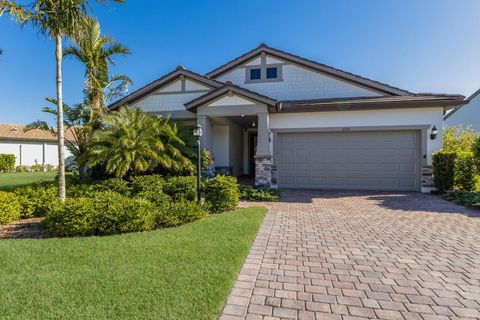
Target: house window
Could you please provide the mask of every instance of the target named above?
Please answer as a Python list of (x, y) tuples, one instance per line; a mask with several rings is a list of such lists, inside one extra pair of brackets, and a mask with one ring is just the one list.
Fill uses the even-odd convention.
[(266, 69), (266, 78), (269, 79), (276, 79), (278, 76), (277, 69), (278, 71), (277, 67), (270, 67)]
[(260, 80), (261, 78), (261, 69), (257, 68), (259, 69), (250, 69), (250, 80)]

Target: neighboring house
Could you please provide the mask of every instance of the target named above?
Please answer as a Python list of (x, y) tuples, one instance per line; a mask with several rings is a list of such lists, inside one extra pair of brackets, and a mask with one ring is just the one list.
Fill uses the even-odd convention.
[(448, 127), (460, 126), (465, 127), (470, 127), (480, 132), (480, 89), (467, 99), (468, 103), (462, 106), (456, 108), (450, 112), (446, 114), (444, 118), (445, 126)]
[[(230, 171), (234, 176), (255, 174), (255, 184), (262, 187), (387, 190), (430, 191), (432, 153), (442, 147), (443, 112), (465, 103), (462, 95), (434, 94), (416, 94), (349, 73), (263, 45), (223, 65), (203, 76), (181, 67), (125, 97), (110, 106), (113, 110), (125, 105), (137, 107), (154, 114), (167, 115), (192, 126), (197, 122), (203, 127), (202, 146), (210, 150), (220, 171)], [(438, 137), (431, 139), (431, 130), (438, 127)]]
[[(56, 166), (58, 165), (58, 146), (56, 136), (47, 131), (35, 129), (24, 132), (26, 126), (10, 124), (0, 124), (0, 154), (14, 154), (16, 157), (16, 166), (21, 165), (31, 166), (36, 164), (41, 165), (46, 165), (48, 164)], [(67, 139), (71, 141), (75, 141), (71, 132), (67, 131), (65, 137)], [(71, 157), (71, 153), (65, 148), (65, 158)]]

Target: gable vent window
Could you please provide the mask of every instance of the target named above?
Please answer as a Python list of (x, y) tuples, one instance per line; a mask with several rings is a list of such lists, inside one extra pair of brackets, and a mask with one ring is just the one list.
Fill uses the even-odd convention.
[(261, 69), (257, 68), (259, 69), (250, 69), (250, 80), (260, 80), (261, 78)]
[(277, 67), (270, 67), (266, 69), (266, 78), (269, 79), (276, 79), (278, 76), (278, 71)]

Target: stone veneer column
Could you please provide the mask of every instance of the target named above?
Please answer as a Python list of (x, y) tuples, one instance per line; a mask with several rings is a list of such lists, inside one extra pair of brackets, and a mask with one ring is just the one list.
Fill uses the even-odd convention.
[(258, 122), (257, 145), (257, 152), (255, 156), (255, 186), (258, 188), (277, 188), (276, 166), (273, 163), (273, 158), (270, 148), (270, 146), (269, 113), (263, 113), (258, 115)]
[(431, 165), (423, 165), (421, 169), (421, 192), (426, 193), (436, 190), (433, 180), (433, 166)]

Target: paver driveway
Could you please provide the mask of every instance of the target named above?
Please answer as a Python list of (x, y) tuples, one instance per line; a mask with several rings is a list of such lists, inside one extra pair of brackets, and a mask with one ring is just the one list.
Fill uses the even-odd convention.
[(318, 319), (441, 319), (480, 318), (480, 218), (476, 212), (447, 202), (434, 196), (415, 193), (389, 193), (341, 192), (288, 190), (281, 202), (269, 205), (270, 209), (225, 307), (221, 319), (277, 319), (281, 318)]

